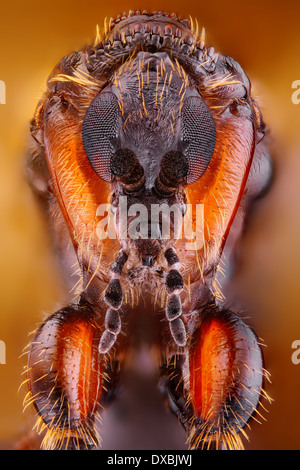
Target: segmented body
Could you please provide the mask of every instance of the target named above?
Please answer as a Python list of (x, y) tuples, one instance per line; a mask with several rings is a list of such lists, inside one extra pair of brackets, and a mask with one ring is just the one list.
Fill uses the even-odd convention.
[[(220, 284), (220, 273), (226, 275), (250, 203), (264, 191), (270, 179), (271, 167), (265, 137), (266, 129), (258, 106), (251, 94), (250, 81), (237, 62), (206, 47), (203, 36), (191, 22), (169, 14), (132, 12), (110, 21), (102, 36), (98, 32), (94, 45), (63, 58), (49, 77), (47, 91), (38, 106), (31, 127), (32, 144), (28, 156), (28, 178), (49, 218), (60, 259), (70, 266), (76, 262), (78, 270), (78, 298), (67, 307), (49, 317), (38, 329), (29, 352), (28, 371), (29, 394), (26, 401), (34, 403), (39, 415), (37, 430), (46, 434), (42, 445), (47, 448), (88, 448), (98, 446), (99, 440), (95, 423), (99, 404), (105, 406), (107, 393), (117, 381), (119, 368), (126, 367), (138, 344), (135, 327), (138, 309), (144, 310), (151, 319), (152, 328), (146, 344), (156, 352), (162, 372), (161, 382), (167, 391), (171, 405), (186, 428), (191, 448), (242, 448), (240, 434), (257, 407), (261, 396), (264, 372), (260, 347), (254, 333), (237, 314), (223, 307), (224, 301)], [(180, 228), (188, 219), (194, 229), (203, 214), (203, 225), (191, 237), (185, 232), (178, 236), (175, 213), (168, 213), (172, 207), (179, 211)], [(146, 212), (135, 225), (134, 237), (131, 232), (138, 205), (142, 205)], [(166, 215), (170, 215), (167, 236), (162, 236)], [(153, 220), (152, 208), (160, 208), (160, 215)], [(196, 211), (199, 205), (205, 212)]]

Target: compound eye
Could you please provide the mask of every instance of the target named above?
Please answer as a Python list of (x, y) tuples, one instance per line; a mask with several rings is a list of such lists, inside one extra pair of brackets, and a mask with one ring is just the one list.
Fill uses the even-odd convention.
[(83, 122), (82, 131), (82, 137), (84, 149), (87, 157), (92, 167), (99, 177), (106, 181), (111, 181), (112, 178), (110, 166), (111, 158), (114, 152), (114, 143), (117, 137), (118, 131), (118, 110), (119, 108), (116, 96), (109, 92), (105, 92), (99, 94), (93, 101), (88, 109)]
[(204, 173), (212, 157), (216, 141), (216, 131), (214, 121), (211, 113), (208, 107), (201, 97), (193, 96), (186, 99), (182, 108), (181, 121), (181, 141), (183, 153), (187, 158), (189, 163), (189, 171), (187, 177), (187, 183), (190, 184), (198, 180)]

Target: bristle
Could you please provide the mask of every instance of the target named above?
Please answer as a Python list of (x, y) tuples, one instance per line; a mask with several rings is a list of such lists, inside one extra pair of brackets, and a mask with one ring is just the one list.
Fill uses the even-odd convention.
[(94, 43), (94, 47), (96, 47), (101, 42), (102, 38), (99, 27), (98, 23), (96, 26), (96, 35)]
[(205, 29), (203, 26), (202, 29), (200, 37), (200, 47), (202, 50), (205, 46), (205, 35), (206, 37)]

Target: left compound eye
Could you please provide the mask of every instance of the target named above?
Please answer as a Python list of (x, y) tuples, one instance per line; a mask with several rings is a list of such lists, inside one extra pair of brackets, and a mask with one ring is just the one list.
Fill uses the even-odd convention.
[(119, 108), (116, 96), (109, 92), (105, 92), (98, 95), (93, 101), (89, 107), (83, 122), (82, 131), (82, 137), (84, 149), (87, 157), (92, 167), (99, 177), (106, 181), (111, 181), (112, 177), (110, 167), (111, 158), (114, 152), (114, 141), (116, 140), (118, 132), (118, 110)]
[(213, 154), (216, 141), (216, 131), (214, 121), (211, 113), (207, 105), (201, 97), (193, 96), (186, 99), (183, 106), (181, 116), (181, 139), (183, 154), (187, 157), (189, 165), (189, 171), (187, 177), (187, 183), (190, 184), (198, 180), (204, 173), (210, 161)]

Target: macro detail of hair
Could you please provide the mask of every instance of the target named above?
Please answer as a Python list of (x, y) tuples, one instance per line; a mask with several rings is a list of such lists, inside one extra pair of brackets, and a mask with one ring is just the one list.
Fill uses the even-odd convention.
[[(101, 410), (110, 404), (122, 378), (122, 370), (129, 369), (141, 342), (146, 344), (160, 373), (159, 388), (168, 398), (170, 408), (178, 417), (186, 431), (188, 445), (192, 449), (241, 449), (252, 419), (257, 419), (264, 400), (271, 401), (263, 386), (268, 374), (264, 367), (260, 340), (235, 309), (230, 307), (223, 291), (223, 282), (230, 277), (237, 244), (243, 232), (244, 221), (252, 203), (265, 193), (271, 179), (271, 163), (267, 147), (268, 133), (259, 108), (251, 93), (250, 81), (238, 62), (206, 46), (204, 28), (200, 31), (197, 20), (178, 18), (175, 14), (137, 11), (121, 15), (105, 23), (103, 33), (98, 28), (94, 44), (62, 58), (49, 77), (46, 92), (37, 107), (31, 126), (31, 143), (27, 156), (27, 177), (51, 228), (55, 247), (68, 274), (76, 277), (73, 302), (48, 317), (36, 330), (28, 353), (26, 406), (33, 405), (37, 413), (36, 431), (42, 435), (42, 447), (46, 449), (92, 449), (102, 446), (97, 424), (101, 419)], [(153, 205), (178, 206), (185, 220), (187, 205), (204, 207), (203, 243), (191, 250), (188, 236), (177, 237), (175, 227), (171, 220), (169, 237), (161, 237), (162, 222), (144, 221), (152, 236), (132, 238), (128, 236), (131, 221), (130, 210), (138, 203), (150, 210)], [(116, 237), (104, 236), (98, 209), (103, 204), (108, 206), (107, 218), (116, 228)], [(152, 325), (142, 338), (137, 327), (139, 312), (145, 312)], [(121, 202), (125, 197), (127, 202), (127, 225), (120, 230)], [(192, 224), (197, 225), (197, 215), (192, 211)]]

